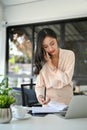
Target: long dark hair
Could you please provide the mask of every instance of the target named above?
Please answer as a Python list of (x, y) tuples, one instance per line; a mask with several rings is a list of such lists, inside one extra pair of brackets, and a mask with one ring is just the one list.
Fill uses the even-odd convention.
[(57, 41), (57, 36), (55, 32), (51, 29), (48, 28), (44, 28), (38, 33), (37, 38), (37, 43), (34, 59), (35, 57), (35, 73), (36, 75), (39, 74), (40, 70), (41, 70), (43, 65), (45, 62), (43, 50), (42, 45), (44, 39), (48, 36), (56, 39)]

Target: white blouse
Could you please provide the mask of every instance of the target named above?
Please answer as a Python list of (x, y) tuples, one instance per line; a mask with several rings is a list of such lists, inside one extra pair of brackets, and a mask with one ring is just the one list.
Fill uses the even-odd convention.
[(74, 53), (70, 50), (62, 49), (60, 49), (59, 56), (58, 69), (55, 71), (52, 70), (48, 64), (49, 63), (45, 63), (40, 72), (38, 76), (37, 75), (37, 80), (35, 88), (36, 94), (38, 98), (39, 95), (43, 95), (44, 97), (44, 88), (46, 87), (47, 92), (47, 96), (48, 96), (53, 100), (67, 104), (69, 103), (72, 97), (73, 93), (72, 88), (73, 90), (72, 83), (72, 79), (74, 71), (75, 57)]

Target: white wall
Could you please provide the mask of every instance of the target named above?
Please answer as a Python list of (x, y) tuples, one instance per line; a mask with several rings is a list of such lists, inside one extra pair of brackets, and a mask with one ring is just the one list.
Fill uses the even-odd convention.
[(3, 7), (1, 3), (0, 1), (0, 24), (3, 18)]
[(0, 74), (4, 74), (5, 66), (5, 30), (6, 30), (4, 25), (4, 21), (3, 10), (3, 6), (0, 2)]
[(6, 8), (5, 9), (5, 15), (6, 19), (8, 22), (8, 24), (29, 23), (40, 22), (44, 21), (55, 20), (71, 18), (82, 17), (87, 16), (87, 0), (42, 0), (44, 1), (40, 1), (27, 4), (23, 4), (19, 6), (20, 5), (13, 6), (9, 6)]
[[(5, 7), (4, 12), (4, 19), (8, 22), (8, 26), (10, 25), (23, 24), (39, 22), (49, 21), (56, 20), (72, 18), (85, 17), (87, 16), (87, 0), (44, 0), (40, 1), (31, 3), (24, 4), (12, 6), (9, 6)], [(5, 62), (4, 64), (5, 56), (5, 45), (6, 47), (5, 38), (5, 27), (1, 27), (0, 35), (2, 39), (1, 41), (0, 39), (0, 67), (0, 71), (4, 72)], [(1, 15), (1, 8), (0, 10), (0, 17)]]
[(6, 30), (4, 26), (1, 26), (0, 29), (0, 74), (4, 74), (5, 70), (5, 56), (6, 42)]

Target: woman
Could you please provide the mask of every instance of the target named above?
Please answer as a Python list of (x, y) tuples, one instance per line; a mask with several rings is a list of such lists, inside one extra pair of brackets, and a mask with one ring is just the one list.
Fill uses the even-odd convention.
[[(37, 40), (37, 46), (35, 54), (35, 72), (37, 75), (37, 80), (35, 89), (38, 101), (42, 104), (42, 105), (47, 104), (52, 100), (52, 101), (56, 101), (60, 103), (64, 103), (64, 104), (68, 105), (73, 95), (72, 78), (74, 70), (75, 58), (74, 54), (71, 50), (67, 50), (59, 48), (58, 45), (59, 43), (56, 35), (54, 31), (48, 28), (44, 28), (38, 33)], [(46, 87), (46, 101), (44, 98), (44, 91)]]

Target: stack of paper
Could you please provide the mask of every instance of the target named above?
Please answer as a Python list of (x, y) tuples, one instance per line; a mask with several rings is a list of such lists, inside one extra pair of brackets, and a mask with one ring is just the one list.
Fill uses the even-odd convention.
[(68, 106), (64, 104), (51, 101), (51, 102), (48, 103), (48, 105), (45, 105), (41, 107), (32, 107), (32, 113), (54, 113), (62, 111), (63, 109), (67, 107)]

